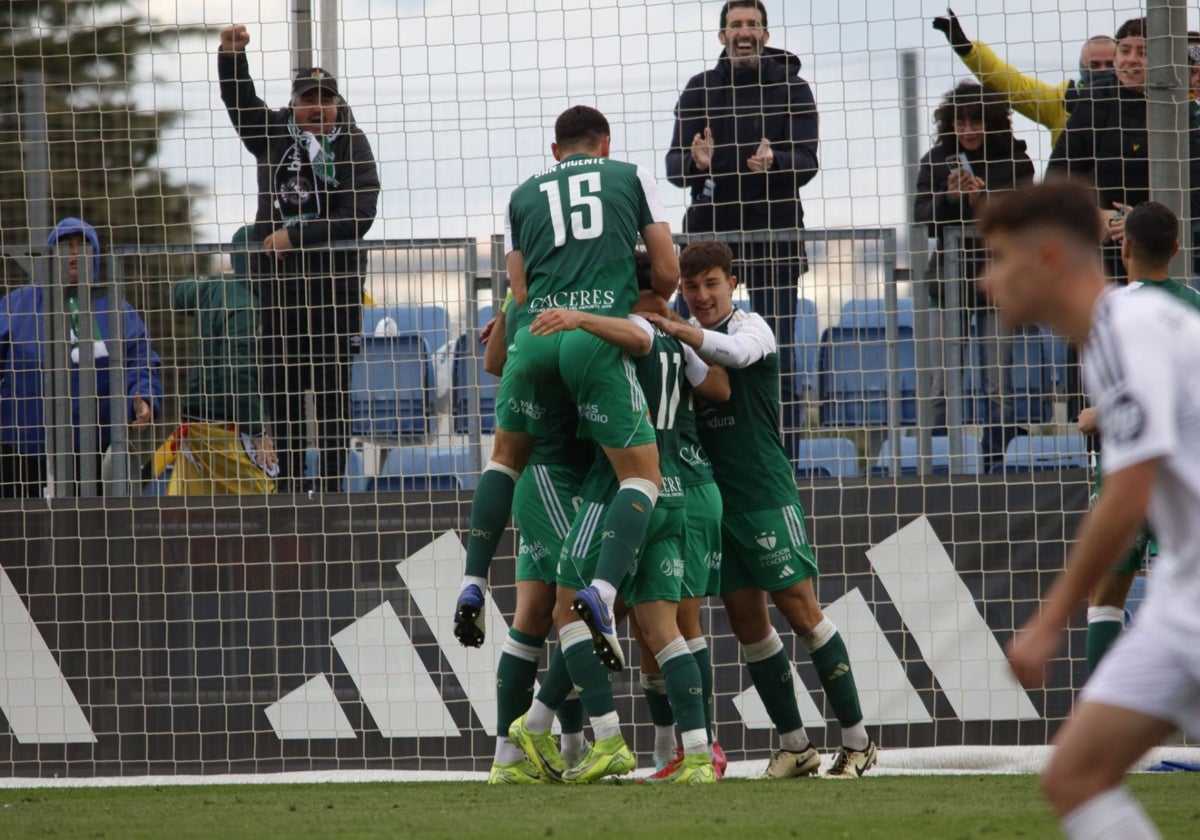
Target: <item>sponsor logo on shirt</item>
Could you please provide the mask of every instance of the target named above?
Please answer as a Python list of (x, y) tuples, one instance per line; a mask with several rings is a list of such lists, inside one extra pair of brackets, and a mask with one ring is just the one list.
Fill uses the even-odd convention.
[(608, 419), (607, 415), (602, 413), (598, 405), (594, 404), (581, 404), (577, 406), (580, 417), (594, 423), (607, 423)]
[(675, 497), (682, 496), (684, 491), (679, 477), (673, 476), (662, 476), (663, 486), (660, 495), (664, 496)]
[(528, 309), (533, 312), (539, 312), (552, 309), (587, 310), (610, 309), (614, 307), (616, 294), (613, 290), (579, 290), (577, 291), (561, 291), (546, 295), (533, 296), (529, 298)]
[(703, 448), (696, 445), (682, 445), (679, 450), (679, 457), (681, 461), (689, 465), (694, 466), (702, 465), (707, 466), (711, 466), (710, 462)]
[(535, 402), (524, 400), (509, 399), (508, 407), (511, 412), (524, 415), (534, 420), (541, 419), (545, 412), (544, 408)]
[(1130, 444), (1139, 440), (1145, 430), (1146, 412), (1135, 397), (1126, 391), (1122, 391), (1115, 396), (1102, 417), (1102, 431), (1104, 438), (1118, 444)]
[(730, 427), (735, 425), (735, 417), (731, 415), (729, 416), (723, 416), (703, 417), (699, 418), (699, 425), (705, 428), (712, 429)]

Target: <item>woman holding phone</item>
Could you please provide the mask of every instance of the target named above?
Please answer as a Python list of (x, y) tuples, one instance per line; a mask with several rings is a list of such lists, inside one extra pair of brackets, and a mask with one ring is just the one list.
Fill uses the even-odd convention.
[(959, 269), (955, 278), (945, 276), (947, 260), (946, 233), (950, 227), (971, 226), (988, 194), (1011, 189), (1033, 178), (1034, 168), (1024, 141), (1014, 138), (1009, 101), (974, 82), (962, 82), (945, 95), (934, 114), (938, 140), (919, 163), (915, 202), (915, 221), (928, 227), (929, 236), (938, 242), (926, 275), (934, 308), (926, 334), (930, 341), (931, 394), (938, 402), (934, 423), (939, 431), (945, 427), (943, 394), (945, 379), (942, 321), (946, 282), (961, 282), (962, 327), (960, 333), (965, 339), (970, 333), (970, 323), (973, 315), (976, 336), (982, 349), (985, 390), (988, 398), (987, 427), (982, 444), (985, 468), (999, 461), (1009, 439), (1015, 434), (1011, 406), (1003, 401), (1012, 346), (1000, 333), (995, 314), (977, 292), (975, 282), (984, 261), (984, 251), (967, 238), (958, 260)]

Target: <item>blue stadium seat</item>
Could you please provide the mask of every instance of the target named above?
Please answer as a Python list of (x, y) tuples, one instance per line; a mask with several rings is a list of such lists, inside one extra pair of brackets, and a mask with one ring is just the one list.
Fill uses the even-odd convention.
[(387, 334), (391, 333), (390, 326), (381, 329), (380, 324), (387, 318), (391, 318), (398, 333), (415, 333), (424, 338), (431, 352), (436, 352), (446, 345), (449, 339), (449, 316), (445, 307), (438, 304), (398, 304), (394, 305), (383, 305), (365, 308), (363, 318), (363, 331), (365, 335)]
[[(975, 435), (964, 435), (964, 452), (951, 458), (949, 451), (949, 440), (947, 436), (940, 435), (931, 437), (930, 474), (935, 475), (965, 474), (976, 475), (981, 473), (980, 445)], [(898, 476), (914, 476), (919, 474), (918, 439), (914, 436), (900, 437), (900, 459)], [(892, 476), (892, 436), (884, 440), (879, 454), (871, 469), (871, 476)]]
[(1050, 418), (1050, 395), (1052, 390), (1053, 364), (1049, 342), (1040, 327), (1033, 327), (1012, 335), (1013, 358), (1010, 370), (1011, 398), (1013, 402), (1015, 423), (1022, 424), (1047, 422)]
[(431, 366), (426, 343), (417, 334), (410, 333), (390, 336), (363, 335), (361, 354), (353, 361), (351, 371), (351, 434), (360, 437), (389, 439), (430, 433), (432, 418), (432, 391)]
[[(462, 334), (455, 340), (451, 373), (451, 402), (455, 434), (466, 434), (468, 430), (469, 406), (468, 376), (470, 364), (475, 364), (480, 390), (479, 398), (480, 408), (480, 428), (482, 433), (490, 434), (495, 432), (495, 398), (498, 385), (498, 378), (486, 372), (483, 366), (483, 347), (479, 347), (477, 356), (470, 351), (467, 345), (468, 335)], [(477, 329), (482, 329), (492, 318), (492, 305), (480, 307), (477, 314)]]
[(802, 297), (798, 302), (794, 333), (794, 367), (797, 379), (797, 392), (802, 393), (814, 394), (817, 388), (820, 342), (818, 315), (815, 301)]
[(344, 489), (348, 492), (362, 492), (368, 489), (369, 480), (365, 473), (363, 453), (360, 449), (353, 448), (348, 451), (346, 461), (346, 475), (344, 481)]
[(1048, 356), (1052, 364), (1052, 378), (1055, 389), (1060, 392), (1064, 392), (1067, 386), (1068, 350), (1068, 342), (1064, 339), (1047, 330), (1045, 334), (1049, 347)]
[(996, 467), (996, 471), (1019, 473), (1057, 469), (1086, 468), (1090, 463), (1083, 435), (1076, 433), (1063, 435), (1019, 435), (1008, 444), (1001, 464)]
[(320, 451), (314, 448), (308, 448), (305, 453), (305, 457), (304, 478), (313, 479), (320, 477)]
[[(837, 327), (875, 328), (883, 329), (886, 323), (886, 301), (881, 298), (856, 298), (844, 302)], [(906, 328), (911, 332), (914, 326), (914, 306), (912, 297), (897, 298), (897, 316), (899, 325), (902, 331)]]
[[(822, 340), (818, 375), (821, 425), (828, 427), (858, 427), (887, 425), (889, 386), (887, 341), (884, 326), (838, 327), (827, 328)], [(910, 318), (907, 325), (901, 324), (898, 337), (900, 418), (901, 425), (916, 425), (916, 395), (915, 342)]]
[(796, 443), (796, 474), (798, 478), (843, 477), (854, 477), (859, 475), (858, 454), (854, 444), (846, 438), (835, 437), (833, 438), (797, 438)]
[[(169, 463), (161, 474), (151, 479), (144, 487), (141, 495), (145, 497), (161, 497), (165, 496), (173, 471), (174, 465)], [(183, 457), (180, 454), (176, 457)]]
[(390, 450), (377, 475), (368, 479), (368, 488), (381, 492), (412, 491), (456, 490), (467, 486), (467, 477), (472, 471), (469, 461), (470, 449), (464, 446), (407, 446)]

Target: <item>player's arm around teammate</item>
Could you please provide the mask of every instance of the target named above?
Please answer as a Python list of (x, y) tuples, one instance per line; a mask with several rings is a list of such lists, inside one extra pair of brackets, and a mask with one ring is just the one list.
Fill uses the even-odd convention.
[(876, 763), (876, 748), (866, 732), (848, 652), (839, 631), (820, 609), (813, 584), (819, 572), (806, 533), (791, 463), (779, 433), (779, 361), (774, 332), (759, 315), (735, 310), (731, 299), (738, 280), (732, 273), (730, 248), (719, 242), (699, 242), (688, 246), (681, 255), (682, 291), (696, 323), (685, 323), (653, 315), (654, 323), (708, 360), (728, 367), (733, 395), (727, 406), (702, 406), (699, 419), (700, 435), (723, 497), (721, 594), (733, 633), (742, 646), (751, 677), (780, 736), (782, 749), (773, 754), (767, 770), (768, 778), (816, 774), (821, 762), (802, 725), (793, 689), (792, 664), (769, 618), (766, 592), (808, 650), (829, 701), (841, 725), (843, 742), (828, 776), (856, 779)]

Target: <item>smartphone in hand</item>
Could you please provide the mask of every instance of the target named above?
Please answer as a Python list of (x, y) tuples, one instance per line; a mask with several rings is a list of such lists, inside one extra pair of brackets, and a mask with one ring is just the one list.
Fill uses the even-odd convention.
[(960, 168), (965, 174), (971, 177), (974, 177), (974, 173), (969, 160), (965, 152), (959, 152), (957, 158)]

